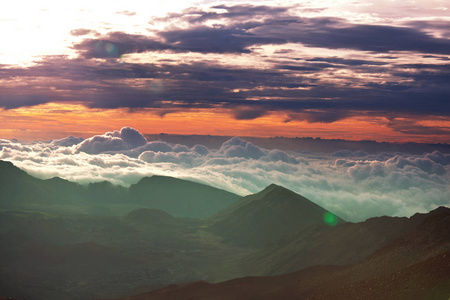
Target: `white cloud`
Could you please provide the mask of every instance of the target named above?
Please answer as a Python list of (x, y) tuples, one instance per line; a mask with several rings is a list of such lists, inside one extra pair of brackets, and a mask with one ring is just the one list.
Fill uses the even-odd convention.
[(136, 130), (132, 128), (128, 127), (123, 127), (120, 131), (108, 132), (103, 135), (97, 135), (93, 137), (87, 139), (80, 143), (75, 149), (79, 152), (85, 152), (91, 154), (98, 154), (104, 152), (116, 152), (120, 151), (133, 149), (137, 147), (145, 145), (147, 141), (143, 135)]
[(243, 195), (259, 191), (272, 183), (280, 184), (300, 194), (351, 221), (360, 221), (370, 217), (382, 215), (394, 215), (403, 216), (430, 210), (440, 205), (450, 205), (450, 155), (441, 153), (437, 151), (420, 155), (395, 154), (389, 153), (369, 154), (362, 152), (339, 151), (332, 154), (287, 152), (275, 149), (264, 149), (238, 138), (234, 138), (226, 142), (217, 150), (198, 145), (192, 147), (160, 141), (147, 142), (141, 134), (132, 128), (124, 128), (119, 131), (110, 132), (78, 142), (76, 138), (71, 137), (57, 141), (37, 143), (27, 145), (0, 139), (0, 159), (11, 161), (19, 167), (40, 178), (48, 178), (56, 176), (83, 183), (105, 180), (127, 186), (136, 182), (142, 177), (157, 174), (189, 179), (205, 183)]
[(260, 148), (251, 143), (238, 138), (239, 137), (235, 137), (223, 143), (218, 152), (226, 157), (237, 157), (257, 159), (260, 158), (266, 154), (266, 152)]
[(76, 145), (84, 141), (84, 139), (82, 138), (71, 136), (67, 137), (66, 138), (53, 140), (50, 144), (55, 147), (67, 147), (71, 146)]

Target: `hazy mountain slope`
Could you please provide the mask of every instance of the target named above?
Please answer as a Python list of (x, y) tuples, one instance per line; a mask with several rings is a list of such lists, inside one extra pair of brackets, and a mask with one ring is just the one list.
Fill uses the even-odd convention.
[(107, 181), (102, 181), (98, 182), (91, 183), (85, 186), (87, 198), (91, 203), (104, 204), (117, 203), (121, 203), (128, 198), (128, 192), (127, 188), (118, 185), (114, 185)]
[[(262, 191), (258, 193), (244, 197), (237, 202), (221, 211), (210, 218), (215, 223), (207, 229), (224, 238), (224, 242), (243, 246), (260, 247), (269, 243), (273, 243), (284, 237), (293, 231), (302, 228), (315, 224), (325, 224), (324, 218), (328, 211), (307, 199), (285, 188), (272, 184)], [(336, 224), (345, 222), (341, 219), (332, 215)]]
[(317, 300), (321, 299), (346, 300), (364, 299), (377, 300), (447, 300), (450, 293), (450, 251), (406, 267), (398, 271), (380, 276), (373, 276), (367, 279), (342, 282), (339, 278), (344, 274), (353, 270), (348, 267), (317, 267), (294, 273), (272, 277), (247, 277), (216, 284), (209, 284), (205, 282), (196, 282), (189, 284), (169, 287), (148, 293), (125, 298), (129, 300), (223, 300), (271, 300), (275, 299), (294, 300)]
[(25, 203), (41, 203), (43, 204), (50, 203), (53, 199), (51, 191), (48, 191), (42, 181), (29, 175), (25, 172), (16, 167), (10, 162), (0, 160), (0, 206), (4, 206), (19, 205)]
[(202, 184), (170, 177), (158, 176), (147, 177), (142, 179), (136, 184), (132, 185), (129, 189), (106, 182), (91, 183), (85, 186), (56, 177), (45, 180), (38, 179), (15, 167), (12, 163), (0, 160), (0, 207), (6, 208), (14, 206), (28, 207), (27, 209), (37, 210), (41, 209), (53, 212), (74, 213), (80, 213), (92, 215), (110, 215), (125, 214), (137, 208), (144, 207), (160, 209), (178, 217), (204, 218), (213, 214), (235, 202), (240, 196), (226, 191)]
[(0, 207), (4, 207), (21, 205), (42, 206), (50, 204), (86, 204), (88, 199), (85, 188), (79, 184), (56, 177), (45, 180), (38, 179), (15, 167), (12, 163), (0, 160)]
[(329, 291), (311, 299), (351, 299), (357, 296), (366, 299), (448, 299), (450, 295), (450, 208), (440, 207), (426, 214), (416, 229), (396, 239), (384, 247), (378, 250), (365, 261), (340, 274), (337, 280), (341, 286), (333, 291)]
[(450, 225), (450, 208), (440, 208), (427, 215), (416, 229), (400, 237), (382, 248), (362, 263), (352, 266), (317, 266), (297, 272), (283, 275), (263, 277), (249, 277), (232, 280), (216, 284), (211, 284), (200, 282), (177, 286), (170, 286), (166, 288), (128, 298), (135, 300), (169, 299), (174, 300), (192, 299), (201, 300), (212, 299), (219, 300), (232, 299), (236, 300), (261, 299), (339, 299), (420, 299), (443, 299), (447, 300), (450, 294), (450, 237), (447, 232)]
[(239, 196), (232, 193), (202, 184), (170, 177), (160, 176), (153, 176), (144, 178), (129, 188), (130, 200), (133, 203), (148, 207), (159, 209), (165, 211), (174, 216), (180, 217), (205, 218), (228, 206), (240, 198)]
[(398, 237), (414, 230), (425, 218), (425, 214), (418, 214), (410, 218), (386, 217), (373, 218), (360, 223), (347, 223), (332, 227), (320, 225), (311, 226), (295, 232), (284, 239), (252, 254), (236, 263), (236, 267), (245, 275), (274, 275), (292, 272), (316, 265), (349, 265), (359, 263), (379, 249)]

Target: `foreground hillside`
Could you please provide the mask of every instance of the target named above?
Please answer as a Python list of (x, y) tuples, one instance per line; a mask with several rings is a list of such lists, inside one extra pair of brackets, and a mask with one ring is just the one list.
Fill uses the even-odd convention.
[(215, 299), (219, 300), (233, 299), (237, 300), (260, 299), (343, 299), (414, 299), (447, 300), (450, 295), (450, 209), (442, 207), (428, 214), (416, 229), (407, 234), (401, 236), (377, 251), (361, 263), (351, 266), (318, 266), (309, 268), (302, 271), (277, 276), (259, 277), (249, 277), (213, 284), (198, 282), (176, 286), (171, 286), (151, 292), (127, 298), (135, 300), (163, 300), (168, 299), (175, 300), (194, 299), (198, 300)]

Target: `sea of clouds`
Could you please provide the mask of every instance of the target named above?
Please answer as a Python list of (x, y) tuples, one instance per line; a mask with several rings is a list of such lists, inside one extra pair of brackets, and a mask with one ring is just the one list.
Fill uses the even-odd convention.
[(49, 178), (57, 176), (69, 180), (84, 183), (107, 180), (113, 183), (128, 186), (135, 183), (145, 176), (158, 175), (166, 175), (204, 183), (242, 195), (258, 192), (272, 183), (279, 184), (300, 194), (349, 221), (361, 221), (371, 217), (384, 215), (397, 216), (409, 216), (417, 212), (426, 212), (442, 205), (450, 206), (450, 154), (444, 154), (437, 151), (420, 155), (393, 153), (368, 154), (362, 151), (351, 151), (343, 150), (330, 153), (290, 152), (273, 149), (264, 149), (242, 139), (235, 137), (227, 141), (218, 149), (210, 149), (202, 145), (188, 146), (168, 143), (162, 140), (149, 142), (143, 135), (133, 128), (125, 127), (119, 131), (109, 132), (86, 139), (72, 137), (44, 142), (24, 143), (0, 139), (0, 159), (12, 162), (18, 167), (39, 178)]

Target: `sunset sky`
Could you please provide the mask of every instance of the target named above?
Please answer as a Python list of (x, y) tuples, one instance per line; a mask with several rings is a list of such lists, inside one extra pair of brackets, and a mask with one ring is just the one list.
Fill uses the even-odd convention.
[(237, 136), (269, 136), (339, 138), (353, 140), (369, 139), (378, 141), (450, 143), (450, 0), (401, 0), (210, 1), (178, 0), (152, 1), (131, 0), (123, 1), (37, 1), (15, 0), (0, 9), (0, 138), (26, 140), (62, 138), (71, 135), (85, 138), (130, 125), (141, 133), (198, 134)]

